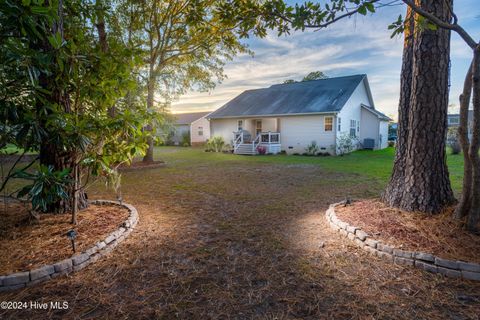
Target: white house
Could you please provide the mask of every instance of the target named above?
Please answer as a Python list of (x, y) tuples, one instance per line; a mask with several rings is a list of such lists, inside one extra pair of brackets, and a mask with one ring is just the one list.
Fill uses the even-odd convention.
[(240, 154), (257, 154), (259, 145), (265, 146), (268, 153), (277, 153), (284, 150), (287, 154), (304, 153), (307, 146), (315, 140), (321, 151), (335, 154), (341, 137), (346, 136), (354, 138), (357, 148), (381, 149), (387, 147), (389, 117), (376, 110), (366, 74), (275, 85), (270, 87), (246, 91), (206, 117), (210, 120), (210, 135), (222, 137), (233, 146), (234, 152)]
[(191, 123), (190, 127), (191, 141), (191, 145), (193, 146), (197, 145), (201, 145), (207, 142), (210, 138), (210, 122), (208, 118), (207, 118), (209, 113), (207, 113), (207, 114), (196, 120)]
[[(451, 127), (458, 128), (460, 124), (460, 114), (448, 114), (447, 117), (448, 125), (449, 129)], [(470, 140), (472, 136), (473, 126), (473, 110), (469, 110), (468, 113), (468, 136)]]
[(211, 112), (197, 112), (195, 113), (185, 113), (175, 114), (174, 134), (172, 140), (175, 145), (180, 145), (184, 139), (188, 135), (190, 135), (190, 142), (192, 145), (204, 143), (210, 136), (210, 127), (209, 122), (207, 118), (204, 118)]

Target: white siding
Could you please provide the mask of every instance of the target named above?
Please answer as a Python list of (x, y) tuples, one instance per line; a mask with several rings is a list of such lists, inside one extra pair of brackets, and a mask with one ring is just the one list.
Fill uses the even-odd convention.
[[(361, 134), (363, 126), (361, 115), (361, 104), (371, 106), (372, 104), (368, 95), (365, 85), (365, 81), (362, 81), (357, 87), (354, 91), (351, 96), (337, 116), (341, 119), (341, 131), (337, 133), (337, 137), (346, 134), (350, 134), (350, 121), (353, 120), (357, 121), (357, 126), (361, 129), (356, 131), (356, 135), (357, 139), (361, 142)], [(338, 130), (338, 124), (337, 127)]]
[(380, 149), (384, 149), (384, 148), (388, 147), (388, 124), (390, 124), (386, 121), (380, 121), (380, 141), (381, 139)]
[(360, 142), (363, 143), (365, 138), (374, 139), (375, 143), (375, 149), (379, 149), (379, 124), (380, 122), (377, 116), (372, 113), (364, 108), (361, 108), (361, 124), (362, 124), (360, 132)]
[[(222, 136), (226, 143), (231, 144), (233, 139), (233, 132), (237, 131), (237, 121), (242, 119), (214, 119), (210, 120), (210, 133), (211, 137)], [(244, 121), (244, 127), (245, 125), (245, 119)]]
[[(191, 140), (191, 145), (195, 144), (204, 143), (209, 139), (210, 139), (210, 121), (204, 117), (194, 121), (190, 126)], [(199, 131), (200, 126), (202, 128), (203, 134), (201, 137), (199, 134), (200, 129)]]
[(333, 152), (332, 146), (335, 144), (335, 130), (328, 132), (324, 131), (324, 115), (311, 115), (309, 116), (296, 116), (280, 117), (281, 139), (282, 150), (284, 150), (289, 154), (297, 153), (301, 154), (305, 152), (306, 147), (313, 141), (316, 141), (320, 148), (326, 148), (319, 151), (324, 152)]

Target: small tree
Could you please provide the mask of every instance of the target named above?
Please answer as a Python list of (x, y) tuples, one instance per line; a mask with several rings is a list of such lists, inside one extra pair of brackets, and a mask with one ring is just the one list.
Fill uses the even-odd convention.
[(336, 153), (337, 155), (342, 156), (353, 151), (356, 147), (358, 143), (359, 142), (355, 139), (357, 138), (351, 137), (348, 133), (344, 133), (340, 135), (339, 135), (336, 140)]
[(190, 131), (186, 132), (185, 131), (182, 135), (181, 144), (181, 146), (186, 147), (190, 146)]

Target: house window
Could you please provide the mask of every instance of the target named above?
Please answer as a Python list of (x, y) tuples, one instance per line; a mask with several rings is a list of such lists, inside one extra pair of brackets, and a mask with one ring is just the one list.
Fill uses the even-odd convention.
[(356, 136), (357, 125), (357, 121), (355, 120), (350, 120), (350, 137), (355, 138)]
[(237, 129), (238, 131), (242, 131), (243, 129), (243, 120), (238, 120), (237, 125)]
[(341, 129), (341, 118), (340, 117), (336, 118), (338, 119), (338, 130), (340, 133)]
[(329, 132), (329, 131), (333, 131), (333, 117), (325, 117), (324, 120), (324, 131)]
[(203, 127), (198, 127), (198, 136), (203, 136)]
[(256, 135), (260, 134), (262, 131), (262, 120), (256, 120)]

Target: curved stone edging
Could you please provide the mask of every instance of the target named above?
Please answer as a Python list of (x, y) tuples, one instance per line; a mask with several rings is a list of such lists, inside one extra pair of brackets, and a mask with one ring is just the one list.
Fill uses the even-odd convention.
[(47, 265), (28, 271), (15, 273), (3, 276), (0, 276), (0, 292), (14, 290), (35, 285), (42, 282), (55, 278), (59, 276), (79, 271), (88, 265), (95, 262), (104, 256), (108, 254), (133, 231), (138, 221), (138, 213), (135, 207), (126, 203), (120, 203), (115, 201), (101, 200), (95, 200), (90, 203), (98, 205), (117, 205), (126, 208), (129, 212), (129, 217), (122, 224), (120, 228), (112, 232), (102, 241), (97, 242), (94, 246), (80, 253), (56, 263)]
[(331, 204), (326, 212), (326, 218), (329, 223), (330, 227), (352, 240), (355, 244), (369, 253), (397, 264), (413, 266), (429, 272), (439, 273), (449, 277), (480, 281), (480, 264), (469, 262), (449, 260), (438, 257), (428, 253), (400, 250), (376, 240), (358, 227), (352, 226), (345, 222), (337, 218), (335, 211), (336, 206), (345, 204), (345, 201), (342, 202)]

